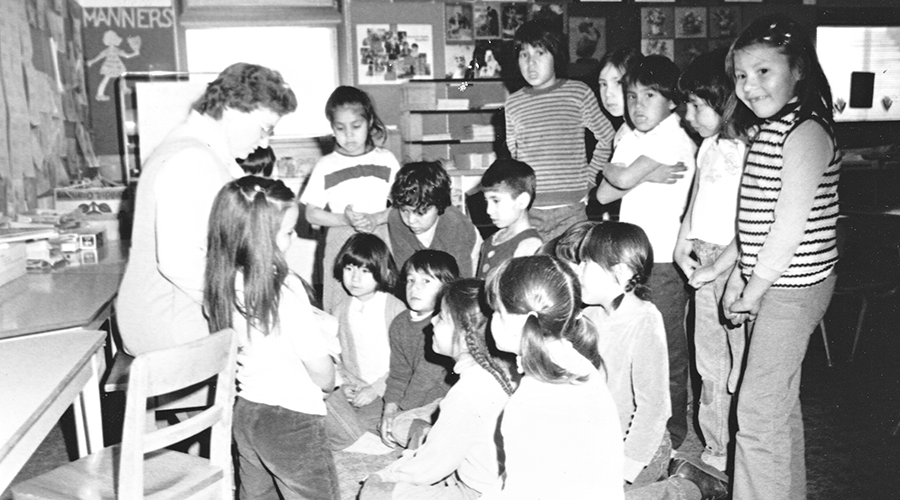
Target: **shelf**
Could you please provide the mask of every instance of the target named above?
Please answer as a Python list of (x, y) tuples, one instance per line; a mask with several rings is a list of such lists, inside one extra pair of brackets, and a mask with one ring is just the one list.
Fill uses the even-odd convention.
[(457, 114), (480, 113), (492, 113), (501, 111), (505, 108), (501, 107), (488, 107), (460, 109), (449, 109), (441, 110), (437, 109), (423, 110), (410, 109), (406, 111), (412, 114), (431, 114), (435, 115), (444, 114)]
[(492, 144), (498, 140), (496, 138), (491, 140), (481, 139), (460, 139), (438, 140), (405, 140), (404, 144), (430, 145), (440, 145), (463, 144)]

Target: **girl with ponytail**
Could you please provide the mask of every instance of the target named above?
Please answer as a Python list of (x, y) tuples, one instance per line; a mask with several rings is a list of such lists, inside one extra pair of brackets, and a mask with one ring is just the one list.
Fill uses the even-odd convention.
[(490, 327), (493, 339), (498, 349), (517, 355), (523, 376), (505, 409), (500, 426), (505, 456), (506, 477), (501, 491), (484, 497), (517, 499), (586, 498), (620, 499), (624, 496), (621, 477), (623, 450), (616, 409), (602, 372), (604, 364), (599, 352), (597, 331), (581, 313), (581, 284), (571, 267), (551, 256), (536, 255), (511, 259), (489, 274), (486, 286), (488, 302), (494, 311)]
[(646, 234), (639, 226), (620, 222), (597, 223), (585, 233), (578, 250), (577, 268), (581, 279), (582, 299), (587, 306), (585, 313), (602, 333), (598, 343), (599, 352), (606, 362), (609, 389), (616, 404), (624, 443), (624, 462), (623, 477), (627, 490), (666, 478), (672, 445), (665, 426), (671, 414), (670, 404), (668, 355), (664, 325), (661, 314), (649, 300), (649, 291), (646, 286), (653, 263), (652, 247)]

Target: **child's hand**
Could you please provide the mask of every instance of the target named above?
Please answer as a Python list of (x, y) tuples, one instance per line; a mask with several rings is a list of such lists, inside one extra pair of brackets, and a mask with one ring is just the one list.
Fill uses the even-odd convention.
[(679, 238), (678, 244), (676, 244), (673, 256), (676, 263), (688, 279), (692, 277), (695, 271), (700, 265), (699, 261), (698, 261), (691, 256), (692, 249), (692, 245), (690, 241)]
[(662, 164), (647, 176), (646, 180), (650, 182), (669, 184), (673, 184), (684, 177), (684, 173), (687, 169), (683, 162), (679, 162), (673, 165), (666, 165)]
[(344, 384), (341, 388), (345, 397), (348, 402), (352, 403), (358, 391), (357, 387), (351, 384)]
[(392, 435), (392, 428), (393, 422), (398, 410), (397, 403), (386, 403), (383, 412), (381, 423), (379, 429), (382, 441), (386, 446), (395, 447), (399, 444), (394, 439)]
[(370, 386), (366, 386), (359, 389), (356, 394), (354, 398), (350, 401), (351, 405), (358, 408), (366, 405), (376, 400), (379, 396), (377, 392)]
[(745, 283), (743, 280), (739, 266), (735, 266), (730, 275), (723, 294), (721, 303), (723, 312), (726, 318), (734, 325), (739, 325), (745, 322), (747, 318), (744, 313), (732, 311), (732, 306), (740, 299), (745, 287)]
[(694, 288), (697, 289), (714, 281), (719, 276), (712, 264), (707, 266), (703, 266), (696, 269), (689, 279), (689, 285)]
[(352, 205), (348, 205), (345, 209), (345, 216), (352, 227), (358, 232), (371, 233), (375, 227), (374, 221), (369, 214), (352, 210)]
[(740, 321), (738, 324), (748, 321), (754, 321), (756, 318), (760, 309), (761, 297), (758, 299), (743, 296), (730, 306), (729, 311), (737, 316)]

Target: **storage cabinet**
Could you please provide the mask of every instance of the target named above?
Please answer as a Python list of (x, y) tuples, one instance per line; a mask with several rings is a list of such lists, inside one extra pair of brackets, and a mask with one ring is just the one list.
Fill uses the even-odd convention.
[(438, 160), (444, 162), (445, 166), (462, 170), (487, 168), (496, 156), (505, 150), (505, 128), (502, 109), (507, 96), (507, 90), (503, 80), (495, 79), (485, 80), (413, 80), (404, 84), (403, 89), (401, 128), (403, 147), (403, 161)]

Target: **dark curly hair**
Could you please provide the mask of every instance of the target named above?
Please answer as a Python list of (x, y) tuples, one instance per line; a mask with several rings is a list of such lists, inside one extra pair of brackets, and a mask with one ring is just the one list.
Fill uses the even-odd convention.
[(229, 108), (248, 113), (260, 108), (269, 109), (281, 117), (297, 109), (297, 100), (293, 91), (278, 72), (259, 65), (244, 63), (235, 63), (223, 70), (214, 81), (208, 84), (204, 93), (192, 106), (195, 111), (209, 116), (217, 120), (221, 119), (224, 109)]
[(449, 176), (439, 161), (423, 161), (407, 163), (396, 174), (390, 193), (392, 205), (399, 209), (404, 207), (408, 207), (422, 214), (432, 206), (437, 208), (438, 214), (442, 215), (447, 207), (451, 205), (451, 184)]

